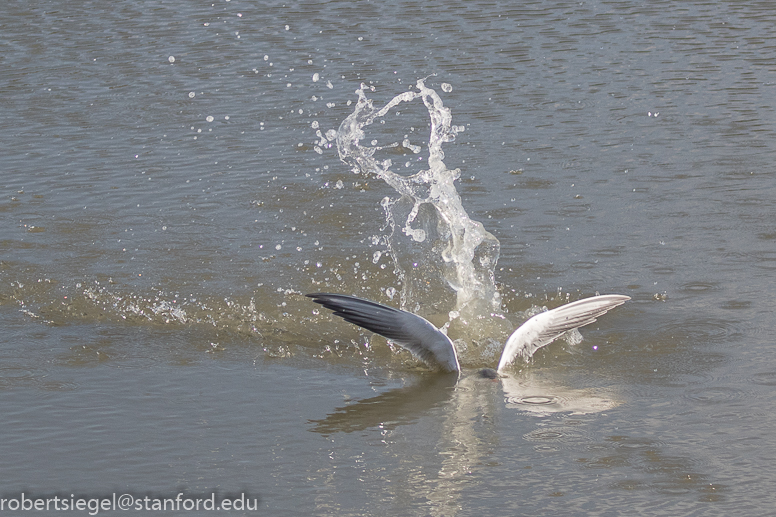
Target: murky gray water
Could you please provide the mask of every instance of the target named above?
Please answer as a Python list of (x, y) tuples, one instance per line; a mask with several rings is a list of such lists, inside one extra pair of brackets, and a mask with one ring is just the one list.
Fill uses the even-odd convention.
[[(259, 498), (261, 515), (768, 515), (774, 506), (776, 367), (773, 338), (776, 259), (776, 13), (768, 2), (592, 2), (283, 3), (154, 1), (52, 2), (7, 2), (0, 13), (0, 218), (0, 496), (71, 494), (99, 498), (117, 490), (138, 496), (245, 492)], [(408, 356), (312, 305), (303, 292), (344, 291), (398, 306), (402, 283), (384, 246), (390, 229), (380, 201), (397, 194), (379, 178), (353, 174), (324, 135), (353, 113), (360, 83), (375, 87), (367, 95), (379, 106), (426, 77), (464, 131), (444, 147), (446, 165), (462, 171), (456, 184), (466, 210), (501, 242), (495, 277), (502, 299), (502, 328), (490, 317), (450, 323), (450, 335), (465, 345), (461, 382), (427, 372)], [(581, 344), (555, 342), (501, 383), (467, 375), (498, 360), (493, 342), (525, 319), (524, 311), (598, 293), (624, 293), (634, 299), (583, 330)], [(384, 127), (395, 139), (427, 132), (428, 115), (418, 100)], [(426, 316), (445, 324), (455, 299), (443, 296)], [(414, 159), (405, 151), (391, 157), (398, 172)]]

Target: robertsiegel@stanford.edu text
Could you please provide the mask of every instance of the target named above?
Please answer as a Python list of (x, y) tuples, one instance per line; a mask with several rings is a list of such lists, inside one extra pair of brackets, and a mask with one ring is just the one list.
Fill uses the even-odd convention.
[(83, 497), (72, 494), (68, 497), (58, 496), (31, 496), (22, 492), (19, 497), (0, 497), (0, 513), (7, 510), (12, 512), (25, 511), (84, 511), (93, 516), (102, 511), (129, 510), (144, 511), (254, 511), (258, 509), (259, 497), (251, 497), (243, 493), (233, 497), (217, 497), (216, 493), (212, 493), (207, 496), (185, 496), (183, 492), (178, 493), (175, 497), (168, 498), (148, 495), (140, 497), (127, 493), (120, 494), (114, 493), (109, 496), (99, 497)]

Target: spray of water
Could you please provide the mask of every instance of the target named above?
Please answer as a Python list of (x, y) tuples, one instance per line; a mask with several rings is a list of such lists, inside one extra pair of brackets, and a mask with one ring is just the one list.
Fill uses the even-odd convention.
[[(382, 108), (376, 108), (365, 92), (371, 88), (364, 85), (357, 91), (358, 100), (353, 113), (342, 122), (336, 138), (340, 158), (358, 174), (380, 177), (400, 195), (397, 199), (385, 198), (382, 203), (391, 231), (385, 240), (402, 286), (402, 305), (409, 310), (417, 311), (422, 307), (427, 311), (451, 310), (485, 314), (500, 310), (501, 300), (494, 281), (494, 270), (499, 256), (500, 242), (478, 222), (470, 219), (453, 182), (460, 177), (460, 169), (448, 170), (444, 163), (443, 144), (454, 140), (463, 127), (452, 125), (452, 116), (437, 93), (419, 80), (416, 91), (407, 91), (396, 96)], [(430, 119), (427, 167), (407, 175), (394, 173), (392, 159), (380, 159), (375, 155), (400, 152), (420, 154), (422, 146), (412, 144), (406, 136), (387, 145), (365, 144), (367, 127), (379, 120), (383, 125), (387, 115), (403, 103), (408, 103), (421, 98)], [(450, 306), (450, 300), (455, 300), (454, 307)], [(455, 296), (444, 296), (446, 291)]]

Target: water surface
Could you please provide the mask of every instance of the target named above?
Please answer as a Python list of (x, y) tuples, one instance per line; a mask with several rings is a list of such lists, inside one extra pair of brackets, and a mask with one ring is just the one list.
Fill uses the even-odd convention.
[[(260, 512), (270, 515), (630, 515), (767, 515), (773, 507), (776, 362), (773, 353), (776, 242), (774, 170), (776, 59), (774, 11), (765, 3), (495, 2), (259, 4), (245, 1), (79, 2), (9, 2), (0, 15), (2, 171), (0, 175), (0, 373), (1, 495), (73, 493), (99, 497), (116, 490), (138, 495), (245, 491), (261, 498)], [(391, 186), (340, 161), (335, 141), (321, 139), (354, 112), (362, 82), (378, 107), (424, 79), (463, 130), (444, 146), (444, 165), (461, 173), (455, 185), (468, 216), (500, 241), (493, 277), (502, 301), (495, 313), (449, 319), (456, 297), (444, 295), (424, 314), (461, 342), (465, 373), (460, 383), (432, 374), (382, 341), (320, 311), (302, 294), (317, 291), (344, 292), (399, 306), (403, 285), (387, 247), (390, 228), (381, 201), (399, 198)], [(468, 374), (498, 360), (496, 342), (533, 311), (598, 293), (624, 293), (634, 299), (583, 330), (581, 343), (554, 342), (505, 382), (481, 381)], [(385, 136), (424, 143), (429, 113), (416, 100), (385, 124)], [(390, 156), (397, 174), (423, 168), (405, 148)]]

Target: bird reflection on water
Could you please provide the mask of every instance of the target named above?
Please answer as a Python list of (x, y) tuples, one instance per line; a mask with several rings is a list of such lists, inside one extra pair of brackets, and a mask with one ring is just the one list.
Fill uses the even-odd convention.
[(480, 394), (492, 393), (500, 386), (506, 407), (537, 416), (545, 416), (552, 413), (587, 414), (600, 412), (616, 407), (620, 403), (616, 395), (603, 389), (575, 389), (562, 386), (553, 381), (550, 373), (522, 372), (519, 377), (501, 376), (495, 379), (484, 377), (480, 371), (470, 371), (461, 376), (454, 373), (425, 372), (415, 384), (389, 390), (377, 396), (365, 399), (337, 408), (323, 419), (309, 421), (313, 426), (310, 430), (327, 436), (339, 432), (346, 433), (374, 428), (392, 430), (399, 426), (414, 423), (429, 412), (439, 408), (443, 411), (461, 409), (471, 405), (473, 393)]

